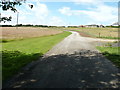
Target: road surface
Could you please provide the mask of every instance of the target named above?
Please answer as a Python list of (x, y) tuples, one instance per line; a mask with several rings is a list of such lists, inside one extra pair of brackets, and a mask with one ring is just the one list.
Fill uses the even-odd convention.
[(49, 88), (117, 88), (120, 86), (120, 82), (118, 80), (120, 73), (118, 72), (118, 68), (117, 68), (98, 51), (95, 47), (101, 40), (102, 39), (94, 39), (85, 37), (81, 37), (77, 32), (72, 32), (72, 34), (66, 38), (54, 47), (49, 51), (41, 58), (32, 65), (33, 66), (29, 68), (19, 74), (5, 84), (4, 83), (3, 88)]

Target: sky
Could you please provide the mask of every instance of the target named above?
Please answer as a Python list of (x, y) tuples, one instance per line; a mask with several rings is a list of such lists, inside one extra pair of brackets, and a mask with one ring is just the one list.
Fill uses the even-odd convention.
[[(74, 26), (82, 25), (97, 24), (110, 25), (118, 21), (118, 2), (119, 0), (82, 0), (28, 0), (24, 4), (24, 1), (21, 6), (16, 6), (16, 8), (18, 11), (19, 12), (18, 21), (19, 24), (25, 24), (42, 25), (57, 26), (61, 26), (76, 25)], [(17, 11), (15, 14), (14, 12), (10, 10), (4, 11), (1, 10), (2, 15), (0, 16), (12, 16), (12, 20), (13, 21), (4, 23), (3, 22), (0, 24), (4, 24), (15, 25), (17, 21)], [(29, 7), (29, 3), (30, 4), (34, 5), (32, 9)]]

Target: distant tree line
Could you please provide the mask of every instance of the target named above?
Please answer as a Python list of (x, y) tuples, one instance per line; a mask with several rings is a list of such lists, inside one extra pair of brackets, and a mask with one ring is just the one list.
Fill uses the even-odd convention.
[(15, 26), (22, 27), (50, 27), (46, 25), (35, 25), (27, 24), (25, 25), (19, 24), (17, 25), (0, 25), (0, 27), (17, 27)]
[[(22, 25), (24, 24), (19, 24), (17, 25), (0, 25), (0, 27), (17, 27), (15, 26), (22, 27), (43, 27), (56, 28), (58, 27), (65, 28), (65, 26), (53, 26), (41, 25), (34, 25), (30, 24)], [(114, 28), (120, 28), (120, 26), (107, 26), (105, 27)], [(79, 26), (68, 26), (68, 28), (77, 28)]]
[(105, 27), (114, 28), (120, 28), (120, 26), (107, 26)]
[(12, 25), (0, 25), (0, 27), (15, 27)]
[(19, 24), (17, 25), (0, 25), (0, 27), (17, 27), (15, 26), (22, 27), (47, 27), (51, 28), (62, 27), (64, 28), (66, 26), (53, 26), (41, 25), (34, 25), (30, 24), (22, 25), (24, 24)]
[(23, 27), (49, 27), (46, 25), (37, 25), (27, 24), (25, 25), (19, 24), (14, 26)]

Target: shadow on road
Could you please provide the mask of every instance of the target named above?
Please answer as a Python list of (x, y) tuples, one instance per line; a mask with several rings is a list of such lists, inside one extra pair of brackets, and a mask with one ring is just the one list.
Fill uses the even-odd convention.
[(4, 84), (4, 88), (12, 87), (13, 88), (118, 88), (119, 84), (118, 79), (119, 76), (118, 69), (109, 61), (101, 54), (96, 51), (84, 50), (82, 50), (80, 51), (70, 55), (68, 54), (62, 55), (46, 56), (39, 60), (35, 66), (31, 69), (25, 72), (21, 75), (8, 82), (5, 86)]

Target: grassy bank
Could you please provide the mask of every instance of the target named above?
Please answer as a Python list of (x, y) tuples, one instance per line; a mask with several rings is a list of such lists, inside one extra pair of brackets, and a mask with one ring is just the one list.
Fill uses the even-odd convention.
[(97, 49), (101, 51), (103, 54), (105, 56), (111, 61), (118, 67), (120, 68), (120, 56), (119, 51), (120, 47), (97, 47)]
[(22, 67), (29, 63), (30, 62), (34, 60), (37, 60), (40, 56), (44, 54), (49, 50), (56, 44), (62, 40), (67, 36), (71, 34), (70, 32), (65, 32), (57, 35), (49, 36), (34, 38), (28, 39), (17, 41), (8, 42), (1, 44), (3, 45), (2, 52), (2, 61), (3, 69), (2, 67), (3, 73), (3, 80), (5, 80), (18, 72), (21, 68)]

